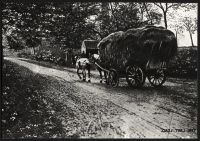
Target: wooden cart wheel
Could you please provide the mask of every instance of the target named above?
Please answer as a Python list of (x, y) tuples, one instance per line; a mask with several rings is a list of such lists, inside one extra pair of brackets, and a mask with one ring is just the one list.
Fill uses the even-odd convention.
[(135, 66), (127, 66), (126, 71), (126, 80), (129, 86), (134, 87), (139, 87), (143, 86), (143, 85), (145, 81), (146, 76), (144, 75), (143, 71), (140, 67), (133, 65)]
[(113, 87), (119, 86), (118, 85), (119, 81), (119, 77), (117, 71), (115, 69), (111, 69), (110, 71), (109, 69), (108, 80), (107, 79), (108, 83), (107, 84), (112, 86)]
[(147, 77), (149, 81), (152, 86), (157, 87), (162, 86), (166, 80), (166, 76), (164, 70), (162, 69), (158, 69), (156, 70), (151, 73), (149, 73)]

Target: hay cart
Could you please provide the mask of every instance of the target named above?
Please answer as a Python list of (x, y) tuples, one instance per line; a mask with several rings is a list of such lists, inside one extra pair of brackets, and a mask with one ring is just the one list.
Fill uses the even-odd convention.
[(107, 72), (106, 83), (114, 87), (118, 86), (119, 82), (119, 78), (125, 78), (129, 86), (136, 87), (141, 87), (145, 82), (146, 78), (148, 79), (151, 85), (157, 87), (163, 85), (166, 80), (166, 75), (165, 71), (167, 66), (167, 62), (173, 57), (175, 56), (177, 49), (177, 42), (174, 34), (170, 31), (161, 27), (149, 26), (143, 28), (133, 29), (123, 32), (122, 31), (111, 34), (100, 41), (98, 45), (100, 58), (101, 60), (101, 64), (97, 64), (103, 71)]
[(110, 85), (114, 87), (118, 86), (120, 77), (121, 78), (126, 78), (126, 80), (129, 86), (134, 87), (142, 87), (145, 82), (146, 78), (147, 78), (152, 86), (157, 87), (163, 85), (166, 80), (166, 76), (165, 72), (166, 68), (166, 64), (165, 62), (161, 62), (160, 64), (153, 68), (149, 68), (149, 63), (144, 67), (141, 65), (134, 63), (128, 65), (123, 69), (125, 70), (118, 70), (115, 68), (106, 69), (99, 64), (97, 63), (95, 64), (107, 73), (106, 82), (107, 85)]

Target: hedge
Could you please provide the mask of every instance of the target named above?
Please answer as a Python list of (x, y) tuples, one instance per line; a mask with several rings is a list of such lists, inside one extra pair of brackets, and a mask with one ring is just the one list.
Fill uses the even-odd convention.
[(35, 57), (36, 60), (41, 61), (45, 61), (61, 65), (65, 65), (65, 59), (66, 55), (65, 54), (65, 50), (61, 48), (48, 47), (44, 47), (40, 49), (39, 49), (36, 54)]
[(197, 54), (197, 50), (193, 49), (184, 49), (182, 50), (178, 50), (178, 52), (174, 59), (175, 60), (170, 61), (168, 65), (167, 72), (169, 76), (178, 77), (193, 78), (197, 78), (197, 61), (198, 57)]

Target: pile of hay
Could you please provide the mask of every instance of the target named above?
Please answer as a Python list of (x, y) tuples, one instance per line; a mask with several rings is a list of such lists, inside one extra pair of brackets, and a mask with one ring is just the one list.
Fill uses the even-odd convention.
[(99, 52), (102, 63), (103, 64), (108, 68), (112, 67), (120, 71), (121, 70), (125, 70), (125, 66), (129, 64), (136, 64), (142, 67), (146, 66), (147, 62), (152, 62), (149, 64), (155, 64), (163, 61), (167, 62), (174, 57), (177, 51), (177, 42), (174, 33), (162, 27), (148, 26), (141, 28), (130, 29), (125, 32), (120, 31), (111, 34), (101, 40), (98, 45)]

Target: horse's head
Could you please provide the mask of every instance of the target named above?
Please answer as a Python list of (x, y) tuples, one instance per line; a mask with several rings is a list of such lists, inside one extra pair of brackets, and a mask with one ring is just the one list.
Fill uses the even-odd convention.
[(81, 58), (77, 55), (74, 56), (75, 61), (76, 61)]

